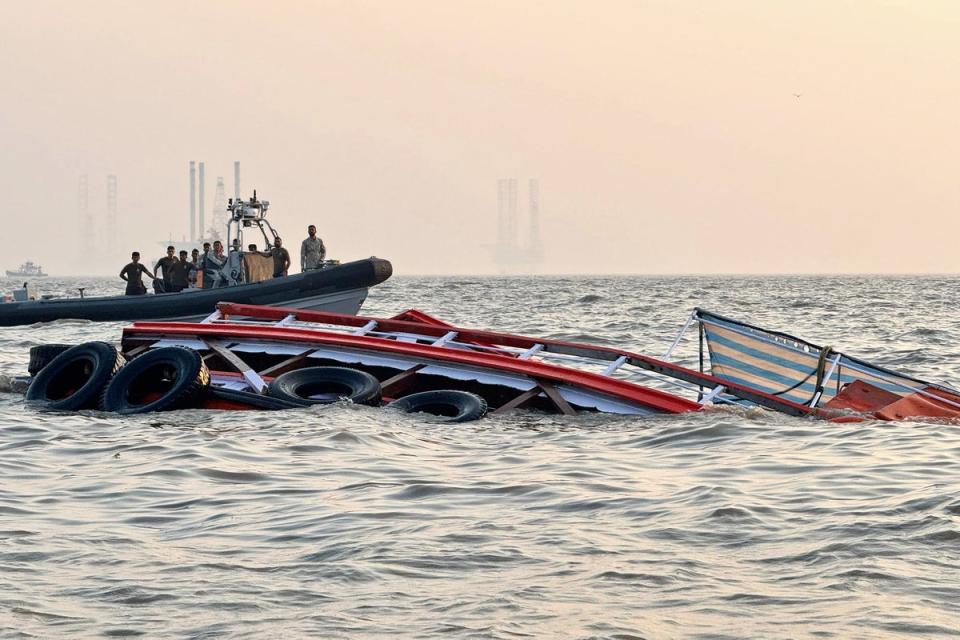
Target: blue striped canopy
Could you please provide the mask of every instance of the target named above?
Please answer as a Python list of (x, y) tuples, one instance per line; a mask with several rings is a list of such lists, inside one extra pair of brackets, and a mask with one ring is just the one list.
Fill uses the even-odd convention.
[(803, 404), (812, 404), (817, 390), (818, 372), (822, 378), (822, 394), (817, 404), (828, 402), (845, 385), (858, 380), (902, 396), (927, 387), (934, 387), (956, 392), (946, 387), (930, 383), (879, 367), (828, 348), (824, 348), (786, 334), (770, 331), (702, 310), (697, 308), (695, 316), (702, 326), (709, 350), (711, 373), (716, 376), (772, 394), (784, 399)]

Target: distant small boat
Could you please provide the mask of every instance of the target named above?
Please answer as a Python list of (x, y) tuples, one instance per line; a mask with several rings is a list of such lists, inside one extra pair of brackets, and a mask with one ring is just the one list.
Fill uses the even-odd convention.
[(6, 270), (6, 276), (11, 277), (45, 277), (49, 274), (43, 272), (41, 265), (36, 265), (31, 261), (27, 261), (21, 265), (17, 271)]

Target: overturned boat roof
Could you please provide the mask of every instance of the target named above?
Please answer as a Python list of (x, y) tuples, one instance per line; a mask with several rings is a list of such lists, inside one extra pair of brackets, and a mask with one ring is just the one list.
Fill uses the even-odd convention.
[[(364, 369), (380, 378), (385, 397), (420, 388), (464, 388), (484, 397), (494, 413), (531, 406), (569, 415), (582, 410), (638, 415), (685, 413), (703, 408), (694, 398), (680, 397), (641, 376), (660, 369), (683, 369), (637, 354), (599, 346), (455, 327), (413, 309), (393, 318), (374, 318), (251, 305), (219, 304), (218, 311), (201, 323), (139, 322), (123, 330), (123, 351), (129, 355), (164, 346), (184, 346), (210, 355), (214, 381), (259, 391), (265, 387), (264, 378), (319, 363)], [(709, 382), (710, 376), (688, 371), (698, 381)]]
[[(664, 358), (658, 359), (617, 348), (456, 327), (413, 309), (392, 318), (374, 318), (287, 308), (225, 303), (201, 323), (139, 322), (123, 330), (123, 352), (129, 356), (160, 346), (184, 346), (207, 354), (217, 383), (240, 390), (262, 391), (268, 378), (302, 367), (325, 363), (362, 369), (379, 377), (385, 397), (437, 384), (466, 389), (484, 396), (494, 413), (531, 406), (565, 414), (586, 410), (639, 415), (692, 412), (711, 404), (760, 407), (796, 416), (812, 416), (836, 421), (923, 418), (960, 420), (960, 391), (883, 368), (787, 334), (760, 328), (696, 308)], [(696, 370), (668, 361), (686, 330), (696, 322), (700, 330), (700, 369)]]

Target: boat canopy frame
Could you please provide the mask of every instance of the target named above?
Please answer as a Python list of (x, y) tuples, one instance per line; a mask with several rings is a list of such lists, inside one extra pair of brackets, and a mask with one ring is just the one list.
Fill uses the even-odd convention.
[[(340, 334), (346, 342), (352, 337), (391, 342), (501, 356), (536, 365), (540, 363), (605, 377), (613, 385), (625, 383), (677, 400), (671, 413), (697, 410), (708, 404), (738, 404), (740, 400), (796, 416), (806, 416), (816, 411), (812, 408), (727, 380), (673, 363), (617, 348), (457, 327), (434, 319), (422, 312), (411, 310), (389, 319), (302, 310), (291, 308), (221, 303), (213, 313), (200, 323), (191, 325), (172, 323), (136, 323), (124, 332), (141, 338), (145, 335), (257, 336), (264, 341), (297, 339), (309, 343), (311, 331)], [(690, 398), (678, 395), (678, 390), (687, 394)]]
[[(279, 235), (266, 217), (270, 202), (258, 199), (255, 189), (251, 198), (246, 201), (239, 199), (229, 199), (227, 209), (230, 214), (230, 218), (227, 223), (227, 232), (228, 250), (235, 246), (243, 250), (243, 228), (257, 227), (262, 234), (268, 250)], [(267, 235), (268, 229), (272, 238)]]
[[(128, 355), (159, 346), (178, 344), (208, 351), (207, 359), (219, 355), (236, 380), (244, 379), (250, 388), (263, 392), (267, 377), (306, 365), (306, 358), (332, 359), (397, 370), (383, 380), (385, 396), (409, 387), (420, 373), (512, 387), (517, 393), (499, 396), (494, 414), (519, 407), (537, 398), (549, 400), (560, 413), (574, 413), (571, 404), (618, 413), (685, 413), (720, 404), (766, 408), (797, 417), (809, 416), (844, 422), (874, 417), (886, 420), (912, 417), (960, 418), (960, 393), (948, 386), (905, 375), (783, 333), (766, 330), (695, 308), (661, 360), (613, 347), (458, 327), (411, 309), (389, 319), (235, 303), (219, 303), (216, 310), (200, 323), (138, 322), (124, 330), (123, 349)], [(693, 323), (698, 324), (698, 370), (670, 360)], [(272, 356), (258, 359), (256, 372), (237, 353), (264, 353)], [(868, 396), (881, 399), (888, 387), (901, 400), (856, 404)], [(482, 378), (459, 378), (454, 372), (482, 372)], [(823, 402), (826, 390), (836, 384), (830, 402)], [(597, 402), (609, 404), (619, 404), (621, 409), (602, 408)], [(773, 370), (767, 378), (761, 378), (765, 366)]]

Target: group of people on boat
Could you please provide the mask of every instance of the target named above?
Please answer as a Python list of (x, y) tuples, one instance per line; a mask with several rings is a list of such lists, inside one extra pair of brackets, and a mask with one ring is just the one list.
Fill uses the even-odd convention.
[[(140, 252), (134, 251), (131, 255), (131, 262), (124, 266), (119, 275), (126, 283), (125, 295), (142, 295), (148, 292), (141, 277), (145, 276), (155, 281), (155, 289), (160, 292), (179, 292), (189, 288), (209, 289), (286, 276), (291, 265), (290, 252), (283, 246), (281, 237), (275, 237), (273, 245), (268, 251), (259, 251), (254, 243), (243, 252), (238, 239), (234, 241), (228, 252), (224, 252), (223, 243), (219, 240), (203, 243), (203, 250), (193, 249), (191, 256), (186, 250), (180, 250), (178, 255), (175, 246), (167, 246), (166, 255), (158, 260), (152, 272), (140, 262)], [(308, 271), (322, 268), (325, 260), (326, 249), (322, 240), (316, 234), (316, 225), (308, 225), (308, 237), (301, 243), (301, 271)]]

